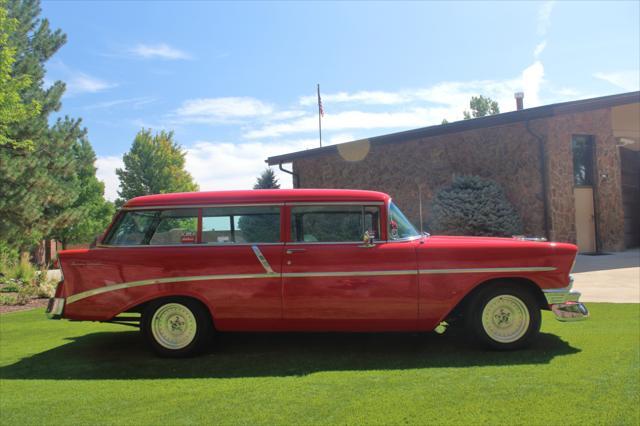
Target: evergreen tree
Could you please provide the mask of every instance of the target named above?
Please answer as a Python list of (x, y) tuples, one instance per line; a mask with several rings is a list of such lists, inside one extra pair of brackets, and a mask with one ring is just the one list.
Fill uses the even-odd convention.
[(12, 75), (13, 66), (16, 61), (17, 48), (14, 41), (10, 37), (16, 30), (18, 22), (15, 18), (9, 18), (5, 0), (0, 0), (0, 149), (32, 149), (33, 145), (32, 140), (16, 140), (11, 131), (11, 126), (35, 117), (39, 112), (40, 104), (34, 99), (27, 103), (23, 100), (24, 91), (31, 85), (31, 79), (29, 75)]
[(108, 225), (115, 211), (113, 203), (104, 200), (104, 183), (97, 179), (95, 163), (96, 159), (95, 153), (88, 140), (84, 136), (80, 142), (72, 147), (77, 166), (76, 165), (79, 188), (79, 195), (70, 210), (76, 213), (78, 217), (69, 223), (63, 223), (52, 230), (51, 237), (62, 242), (63, 247), (70, 243), (89, 243), (97, 235), (104, 231)]
[(451, 235), (494, 236), (509, 236), (522, 234), (522, 225), (518, 214), (506, 197), (501, 187), (493, 181), (476, 176), (460, 176), (455, 178), (451, 185), (440, 190), (432, 201), (430, 230), (435, 233)]
[(275, 175), (275, 174), (271, 168), (266, 168), (262, 173), (257, 179), (256, 183), (253, 187), (253, 189), (279, 189), (280, 185)]
[(47, 20), (38, 18), (40, 10), (38, 0), (10, 0), (6, 4), (9, 19), (13, 19), (7, 43), (15, 49), (15, 61), (12, 66), (11, 77), (25, 84), (19, 91), (21, 101), (26, 105), (39, 105), (38, 113), (23, 120), (12, 120), (3, 131), (3, 136), (10, 141), (32, 141), (33, 151), (17, 150), (5, 144), (0, 150), (0, 236), (11, 246), (25, 250), (42, 238), (53, 228), (72, 221), (77, 217), (69, 208), (78, 196), (78, 180), (75, 174), (75, 162), (72, 147), (85, 133), (80, 127), (80, 121), (68, 118), (60, 119), (50, 129), (49, 114), (60, 109), (60, 100), (65, 88), (64, 83), (58, 81), (45, 90), (43, 83), (46, 61), (66, 42), (66, 37), (60, 30), (52, 31)]
[(473, 96), (470, 101), (470, 106), (471, 112), (465, 110), (463, 113), (465, 121), (467, 119), (482, 117), (486, 116), (491, 115), (499, 114), (500, 112), (498, 103), (490, 98), (481, 95), (479, 96)]
[(150, 130), (142, 129), (136, 136), (129, 152), (123, 156), (124, 168), (115, 170), (120, 182), (119, 198), (115, 204), (121, 206), (127, 200), (138, 196), (163, 193), (198, 191), (198, 186), (193, 180), (191, 175), (184, 169), (185, 163), (185, 154), (179, 144), (173, 140), (173, 132), (162, 131), (154, 135)]

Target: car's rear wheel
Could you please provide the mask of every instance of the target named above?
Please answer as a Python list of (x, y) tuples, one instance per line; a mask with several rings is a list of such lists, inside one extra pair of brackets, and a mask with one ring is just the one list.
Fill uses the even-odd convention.
[(141, 329), (147, 341), (153, 350), (160, 356), (177, 358), (192, 356), (202, 351), (211, 340), (213, 328), (209, 314), (202, 304), (192, 299), (179, 297), (162, 299), (149, 303), (142, 314)]
[(541, 322), (540, 308), (535, 297), (529, 289), (513, 285), (505, 284), (493, 286), (480, 290), (470, 305), (467, 317), (467, 326), (479, 342), (488, 347), (499, 350), (509, 350), (518, 349), (528, 346), (539, 333)]

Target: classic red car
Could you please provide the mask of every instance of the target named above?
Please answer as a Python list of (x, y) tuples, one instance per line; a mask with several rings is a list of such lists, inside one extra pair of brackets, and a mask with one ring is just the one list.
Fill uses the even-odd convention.
[(216, 331), (443, 331), (452, 319), (461, 319), (480, 342), (499, 350), (525, 347), (540, 330), (541, 309), (552, 309), (559, 321), (586, 319), (588, 311), (578, 300), (580, 294), (571, 292), (571, 271), (577, 251), (575, 245), (513, 238), (450, 237), (421, 235), (386, 194), (372, 191), (295, 189), (182, 193), (138, 197), (127, 202), (97, 244), (90, 249), (61, 251), (59, 256), (63, 277), (47, 310), (49, 317), (137, 324), (155, 351), (163, 356), (186, 356), (202, 349)]

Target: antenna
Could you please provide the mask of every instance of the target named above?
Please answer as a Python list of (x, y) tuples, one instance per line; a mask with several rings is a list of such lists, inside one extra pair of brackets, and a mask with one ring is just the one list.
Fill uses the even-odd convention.
[(423, 235), (423, 219), (422, 202), (421, 185), (418, 185), (419, 197), (419, 206), (420, 226), (420, 234)]

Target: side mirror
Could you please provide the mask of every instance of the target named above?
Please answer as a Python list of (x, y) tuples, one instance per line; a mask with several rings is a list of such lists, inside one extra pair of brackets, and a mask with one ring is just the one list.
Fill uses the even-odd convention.
[(94, 248), (96, 247), (99, 240), (102, 234), (97, 234), (92, 241), (89, 246), (89, 248)]

